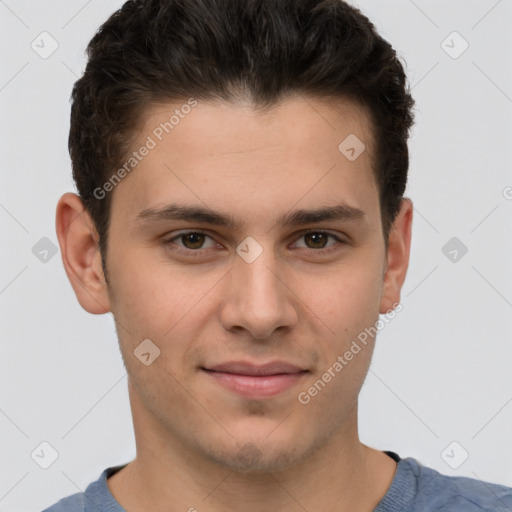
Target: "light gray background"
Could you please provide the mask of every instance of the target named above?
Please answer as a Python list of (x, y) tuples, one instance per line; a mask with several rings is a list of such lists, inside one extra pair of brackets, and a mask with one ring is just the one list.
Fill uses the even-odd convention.
[[(416, 123), (410, 144), (411, 162), (407, 194), (415, 203), (411, 261), (402, 296), (403, 311), (380, 333), (372, 365), (360, 399), (360, 437), (367, 445), (409, 456), (448, 475), (463, 475), (512, 486), (512, 349), (510, 323), (512, 303), (512, 174), (509, 166), (512, 159), (512, 0), (472, 0), (361, 0), (357, 4), (404, 58), (416, 105)], [(55, 204), (62, 193), (73, 190), (67, 146), (70, 89), (85, 65), (84, 48), (98, 27), (123, 2), (114, 0), (56, 1), (0, 0), (1, 67), (0, 71), (1, 155), (0, 221), (3, 242), (0, 275), (1, 339), (0, 376), (0, 511), (38, 511), (68, 494), (83, 490), (106, 467), (127, 462), (134, 457), (134, 440), (124, 372), (111, 315), (93, 316), (80, 309), (61, 265), (60, 252), (43, 263), (31, 250), (43, 236), (57, 244), (54, 226)], [(43, 60), (30, 46), (43, 30), (49, 32), (60, 46), (49, 58)], [(48, 469), (42, 469), (30, 456), (43, 440), (51, 444), (60, 456)], [(456, 60), (447, 54), (441, 43), (456, 30), (470, 45)], [(441, 250), (455, 236), (469, 249), (454, 263)], [(460, 39), (448, 38), (452, 54), (462, 48)], [(470, 456), (457, 470), (449, 466), (461, 458), (465, 449)]]

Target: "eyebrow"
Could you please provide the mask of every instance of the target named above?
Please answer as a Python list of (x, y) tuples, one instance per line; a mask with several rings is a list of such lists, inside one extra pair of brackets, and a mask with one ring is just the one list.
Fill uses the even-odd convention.
[[(205, 207), (194, 206), (181, 204), (171, 204), (161, 208), (149, 208), (142, 211), (135, 218), (137, 223), (143, 225), (172, 220), (178, 220), (193, 223), (201, 223), (225, 227), (232, 230), (240, 230), (243, 224), (230, 215), (225, 215)], [(347, 221), (364, 220), (366, 216), (364, 210), (345, 204), (337, 205), (308, 210), (301, 209), (286, 213), (277, 220), (277, 224), (287, 227), (331, 221)]]

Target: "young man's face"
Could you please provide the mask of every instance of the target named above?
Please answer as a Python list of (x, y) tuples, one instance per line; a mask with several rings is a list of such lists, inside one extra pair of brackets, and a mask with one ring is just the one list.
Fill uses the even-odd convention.
[[(160, 142), (153, 132), (179, 105), (163, 105), (149, 112), (132, 149), (137, 150), (151, 137), (157, 144), (113, 191), (107, 256), (108, 296), (100, 286), (88, 291), (114, 312), (123, 357), (129, 374), (130, 394), (138, 445), (162, 443), (234, 469), (279, 470), (297, 462), (335, 438), (357, 434), (357, 398), (370, 363), (374, 340), (357, 341), (360, 333), (376, 324), (380, 315), (397, 306), (408, 263), (412, 205), (406, 200), (391, 236), (387, 262), (377, 188), (371, 168), (372, 141), (365, 113), (350, 102), (338, 101), (338, 109), (318, 100), (295, 97), (263, 115), (252, 112), (248, 105), (199, 102)], [(234, 221), (236, 226), (211, 223), (209, 219), (181, 220), (155, 213), (173, 205), (203, 209)], [(359, 215), (285, 224), (297, 210), (315, 211), (340, 205), (363, 212)], [(279, 376), (235, 376), (258, 371), (235, 366), (212, 371), (218, 365), (243, 362), (257, 366), (275, 362), (293, 366), (266, 370)], [(337, 147), (353, 133), (367, 148), (354, 160), (361, 146)], [(360, 350), (345, 358), (356, 340)], [(155, 360), (154, 344), (161, 353)]]

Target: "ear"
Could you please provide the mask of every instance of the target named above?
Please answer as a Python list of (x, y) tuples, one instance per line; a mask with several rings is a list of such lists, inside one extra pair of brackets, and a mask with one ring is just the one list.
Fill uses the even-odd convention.
[(85, 209), (81, 200), (77, 194), (66, 193), (59, 200), (56, 211), (56, 229), (65, 271), (81, 306), (88, 312), (94, 314), (102, 314), (110, 311), (110, 305), (101, 259), (98, 243), (99, 237), (89, 214)]
[(403, 198), (400, 210), (390, 230), (388, 247), (386, 255), (386, 267), (384, 275), (379, 314), (384, 314), (388, 313), (396, 307), (400, 301), (400, 292), (405, 279), (409, 263), (413, 212), (413, 202), (408, 198)]

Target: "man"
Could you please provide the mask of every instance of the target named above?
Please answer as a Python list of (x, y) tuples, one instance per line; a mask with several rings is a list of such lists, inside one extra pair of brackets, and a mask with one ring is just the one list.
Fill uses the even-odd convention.
[(108, 469), (82, 493), (63, 499), (46, 511), (224, 511), (478, 511), (511, 511), (512, 489), (464, 477), (447, 477), (409, 457), (365, 446), (358, 439), (357, 400), (371, 361), (380, 314), (394, 315), (407, 270), (411, 243), (412, 201), (404, 196), (408, 167), (407, 139), (413, 120), (413, 101), (406, 89), (406, 77), (393, 49), (358, 10), (339, 0), (130, 0), (104, 24), (89, 44), (87, 69), (74, 87), (69, 144), (78, 194), (64, 194), (57, 207), (57, 231), (65, 269), (82, 308), (95, 315), (112, 311), (125, 364), (137, 446), (135, 461)]

